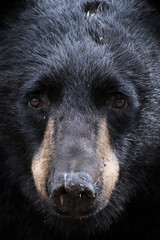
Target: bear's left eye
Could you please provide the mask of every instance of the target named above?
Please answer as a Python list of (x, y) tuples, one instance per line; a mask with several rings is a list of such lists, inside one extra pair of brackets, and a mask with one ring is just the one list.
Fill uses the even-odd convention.
[(127, 102), (126, 97), (120, 94), (114, 94), (110, 96), (109, 96), (106, 102), (107, 107), (110, 109), (115, 109), (120, 110), (124, 108), (127, 104)]
[(121, 109), (125, 107), (126, 103), (126, 100), (125, 99), (121, 97), (122, 98), (118, 98), (113, 101), (113, 103), (112, 107), (117, 109)]

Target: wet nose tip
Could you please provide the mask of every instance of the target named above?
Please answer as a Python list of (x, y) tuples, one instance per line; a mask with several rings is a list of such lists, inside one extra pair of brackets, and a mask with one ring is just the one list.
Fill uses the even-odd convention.
[(61, 174), (55, 177), (53, 184), (51, 184), (50, 190), (51, 196), (57, 208), (59, 208), (62, 212), (66, 212), (67, 214), (71, 214), (74, 212), (78, 212), (79, 214), (86, 211), (91, 208), (92, 204), (96, 197), (95, 187), (95, 183), (92, 177), (87, 173), (83, 172), (78, 172), (80, 173), (75, 173)]
[(95, 197), (94, 182), (91, 176), (87, 173), (73, 173), (69, 174), (63, 174), (63, 177), (62, 175), (57, 177), (56, 182), (58, 184), (53, 184), (52, 192), (53, 197), (57, 197), (61, 195), (69, 195), (72, 197), (81, 197), (85, 196), (89, 198), (93, 198)]

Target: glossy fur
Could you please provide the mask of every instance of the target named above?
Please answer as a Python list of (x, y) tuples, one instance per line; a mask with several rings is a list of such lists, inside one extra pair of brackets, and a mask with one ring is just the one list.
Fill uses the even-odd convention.
[[(160, 240), (160, 209), (159, 205), (160, 197), (160, 162), (160, 38), (159, 34), (160, 22), (158, 11), (144, 0), (112, 0), (108, 1), (62, 0), (42, 0), (36, 1), (28, 0), (1, 5), (0, 30), (0, 234), (3, 240), (25, 240), (91, 239), (114, 240), (120, 238), (125, 239)], [(98, 179), (100, 185), (98, 189), (93, 212), (83, 218), (62, 217), (57, 215), (52, 200), (48, 195), (49, 182), (53, 180), (60, 171), (68, 172), (73, 171), (88, 172), (94, 179)], [(117, 159), (119, 170), (110, 189), (112, 194), (106, 193), (110, 182), (105, 181), (105, 169), (112, 166), (110, 162), (113, 156)], [(42, 184), (39, 188), (35, 180), (33, 163), (39, 153), (38, 157), (43, 155), (40, 149), (44, 149), (45, 157), (48, 161), (37, 179), (42, 179)], [(126, 104), (123, 109), (115, 109), (114, 104), (115, 95), (124, 99)], [(31, 100), (34, 96), (41, 98), (42, 109), (35, 109), (31, 107)], [(49, 121), (55, 122), (47, 129)], [(46, 134), (50, 140), (44, 141)], [(109, 155), (109, 159), (102, 158)], [(97, 146), (102, 146), (100, 151)]]

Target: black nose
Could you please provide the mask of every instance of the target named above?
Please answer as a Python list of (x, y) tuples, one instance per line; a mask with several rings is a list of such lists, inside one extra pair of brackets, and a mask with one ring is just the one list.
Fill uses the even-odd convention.
[(85, 215), (92, 211), (93, 205), (93, 203), (96, 197), (96, 193), (95, 190), (96, 184), (93, 179), (88, 173), (80, 172), (78, 173), (59, 174), (58, 176), (54, 176), (54, 177), (53, 181), (49, 181), (49, 192), (50, 196), (52, 199), (57, 212), (58, 213), (62, 215), (71, 216), (77, 217)]

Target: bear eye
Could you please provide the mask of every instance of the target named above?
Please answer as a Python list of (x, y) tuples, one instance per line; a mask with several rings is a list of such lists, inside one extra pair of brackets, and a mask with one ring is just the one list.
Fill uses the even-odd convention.
[(30, 107), (38, 109), (36, 108), (39, 108), (41, 100), (40, 102), (40, 98), (36, 97), (32, 97), (29, 101), (29, 103)]
[(121, 109), (125, 107), (126, 103), (126, 100), (122, 97), (118, 97), (120, 98), (116, 98), (114, 99), (112, 107), (117, 109)]
[(40, 106), (41, 101), (40, 98), (36, 97), (33, 96), (29, 101), (29, 106), (32, 108), (39, 108)]
[(28, 99), (28, 104), (31, 109), (43, 111), (48, 111), (49, 105), (50, 107), (50, 102), (48, 97), (46, 96), (48, 95), (42, 94), (31, 94)]

